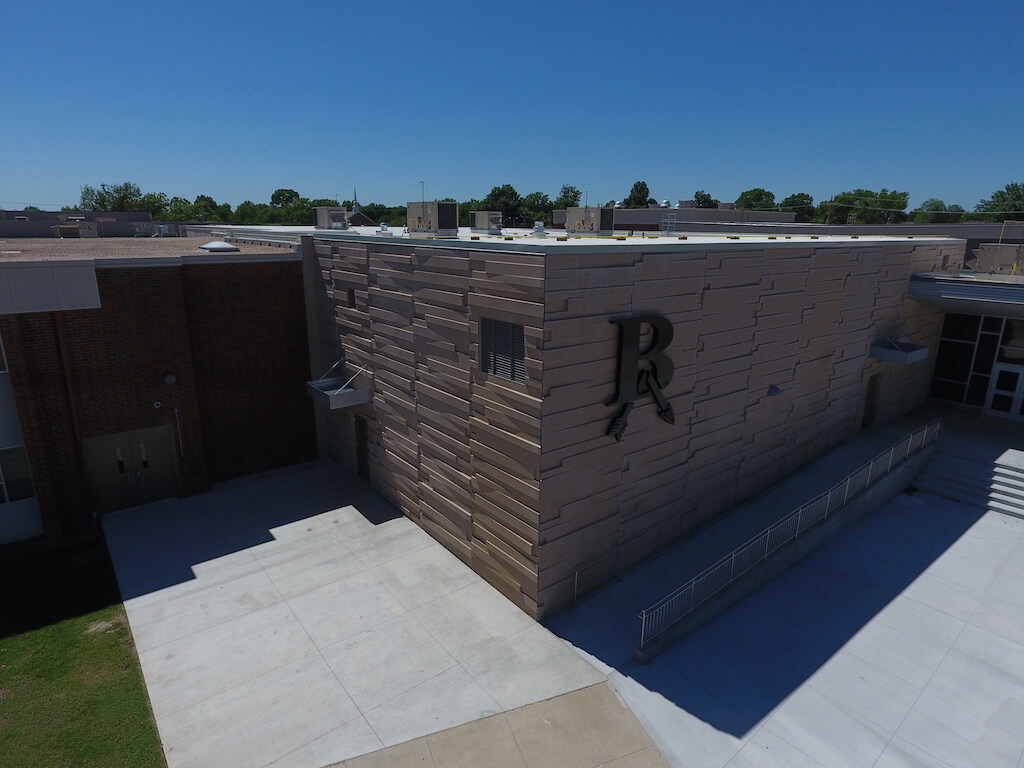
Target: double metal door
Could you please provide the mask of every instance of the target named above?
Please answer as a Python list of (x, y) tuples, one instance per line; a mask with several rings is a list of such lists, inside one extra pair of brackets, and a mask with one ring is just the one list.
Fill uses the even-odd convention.
[(137, 430), (83, 440), (83, 445), (93, 498), (93, 502), (99, 512), (104, 513), (176, 496), (176, 476), (173, 440), (170, 428), (164, 427)]

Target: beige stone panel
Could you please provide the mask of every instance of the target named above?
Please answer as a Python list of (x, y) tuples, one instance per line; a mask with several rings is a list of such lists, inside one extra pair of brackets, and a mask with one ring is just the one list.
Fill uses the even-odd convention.
[(726, 288), (715, 288), (704, 290), (701, 299), (701, 303), (705, 316), (717, 314), (744, 314), (748, 311), (754, 312), (761, 300), (762, 292), (760, 284), (731, 286)]
[[(514, 604), (518, 606), (533, 618), (538, 619), (540, 615), (537, 598), (528, 596), (523, 590), (523, 586), (482, 543), (475, 541), (471, 542), (472, 562), (473, 569)], [(536, 576), (531, 576), (529, 580), (536, 585)]]
[(528, 506), (535, 507), (539, 502), (539, 471), (534, 467), (528, 467), (504, 453), (501, 446), (494, 447), (474, 440), (471, 444), (472, 464), (474, 474), (478, 473), (487, 477), (505, 487), (507, 493)]
[(473, 318), (486, 317), (522, 324), (535, 324), (543, 321), (544, 315), (544, 304), (502, 297), (498, 297), (481, 294), (469, 294), (468, 301), (469, 306), (473, 312)]
[(375, 288), (379, 290), (386, 290), (407, 295), (412, 289), (414, 282), (409, 271), (400, 271), (388, 269), (375, 269), (372, 274), (372, 281), (369, 281), (371, 292)]
[(574, 439), (570, 436), (557, 437), (562, 431), (585, 429), (584, 435), (590, 436), (590, 430), (593, 424), (604, 424), (606, 428), (611, 419), (621, 411), (622, 405), (611, 406), (603, 402), (587, 402), (582, 398), (576, 399), (563, 397), (564, 410), (553, 410), (546, 413), (543, 423), (544, 447), (545, 451), (561, 448), (572, 444)]
[(549, 275), (561, 270), (581, 271), (587, 269), (599, 270), (617, 267), (633, 267), (643, 256), (630, 250), (620, 249), (608, 249), (586, 253), (573, 253), (557, 248), (553, 248), (545, 254), (545, 261)]
[(432, 488), (466, 509), (471, 510), (473, 496), (472, 475), (447, 462), (442, 456), (446, 453), (430, 443), (426, 438), (420, 441), (421, 452), (419, 466), (421, 482), (425, 482)]
[(545, 321), (543, 339), (545, 355), (557, 350), (570, 349), (578, 345), (593, 344), (603, 344), (612, 345), (612, 350), (618, 346), (618, 328), (606, 318), (595, 318), (587, 317), (562, 320), (550, 319)]
[(476, 256), (476, 252), (467, 253), (450, 249), (431, 247), (418, 247), (415, 254), (416, 258), (414, 268), (428, 270), (436, 272), (450, 272), (455, 273), (466, 272), (470, 271), (472, 258)]
[[(415, 377), (415, 369), (413, 366), (404, 364), (396, 361), (386, 354), (379, 353), (374, 355), (373, 360), (374, 374), (378, 379), (383, 378), (390, 373), (397, 381), (408, 382), (412, 381)], [(409, 389), (407, 383), (404, 389)]]
[[(468, 442), (464, 444), (460, 441), (433, 429), (429, 423), (421, 420), (419, 427), (422, 438), (420, 442), (422, 462), (433, 461), (450, 469), (456, 481), (460, 481), (462, 477), (471, 478), (472, 467)], [(472, 485), (465, 485), (467, 491), (472, 492)]]
[(536, 600), (538, 591), (538, 565), (534, 558), (527, 557), (516, 551), (504, 541), (481, 527), (474, 525), (474, 536), (471, 542), (475, 559), (479, 555), (490, 561), (518, 586), (522, 593)]
[(425, 508), (416, 521), (428, 534), (453, 554), (469, 566), (473, 567), (472, 550), (470, 543), (462, 539), (459, 535), (448, 528), (444, 523), (434, 516), (433, 510)]
[(683, 311), (697, 309), (700, 303), (701, 296), (704, 286), (703, 277), (681, 278), (664, 278), (652, 279), (644, 275), (633, 284), (633, 295), (635, 304), (656, 300), (664, 304), (670, 304), (675, 311)]
[(456, 311), (462, 310), (467, 306), (466, 293), (441, 290), (416, 286), (413, 292), (413, 298), (417, 304), (444, 307)]
[(734, 313), (710, 314), (703, 315), (700, 322), (700, 332), (703, 336), (724, 331), (732, 331), (743, 328), (753, 330), (756, 324), (755, 309), (754, 305), (738, 308)]
[(546, 317), (553, 319), (566, 315), (577, 317), (584, 315), (608, 317), (631, 312), (633, 308), (631, 291), (617, 288), (615, 289), (593, 289), (587, 292), (571, 295), (564, 299), (564, 308), (560, 308), (563, 302), (556, 296), (546, 303)]
[(471, 438), (474, 443), (483, 444), (493, 449), (498, 450), (522, 467), (532, 470), (534, 476), (539, 478), (539, 463), (540, 451), (539, 438), (532, 439), (505, 431), (479, 418), (470, 417)]
[(473, 407), (472, 417), (481, 418), (490, 424), (503, 431), (522, 436), (539, 443), (541, 432), (541, 422), (538, 418), (506, 409), (483, 406), (482, 408)]
[(662, 251), (645, 253), (639, 257), (636, 274), (643, 280), (669, 280), (679, 278), (702, 277), (705, 271), (706, 255), (704, 251), (684, 251), (666, 252)]
[(423, 503), (429, 504), (432, 509), (446, 518), (457, 527), (467, 541), (469, 540), (472, 528), (471, 522), (472, 515), (469, 507), (460, 505), (457, 501), (446, 496), (428, 482), (421, 480), (418, 490), (422, 508)]
[(470, 291), (533, 301), (543, 301), (544, 289), (544, 281), (542, 277), (529, 277), (513, 275), (500, 275), (492, 278), (482, 271), (474, 271), (468, 281)]
[(474, 519), (484, 516), (494, 520), (515, 533), (520, 537), (535, 544), (539, 542), (538, 521), (539, 517), (536, 512), (520, 505), (500, 491), (497, 486), (493, 486), (488, 496), (502, 500), (500, 505), (495, 503), (481, 493), (474, 494), (472, 504), (472, 512)]
[(392, 289), (375, 284), (376, 272), (371, 275), (371, 284), (368, 290), (371, 302), (375, 306), (383, 308), (403, 315), (411, 312), (413, 297), (411, 289)]
[(574, 294), (579, 292), (596, 288), (611, 288), (618, 287), (627, 289), (633, 285), (636, 274), (634, 269), (632, 265), (626, 267), (617, 267), (601, 269), (576, 269), (566, 270), (548, 269), (545, 287), (547, 294), (557, 294), (565, 292)]
[(473, 536), (483, 541), (499, 540), (523, 557), (535, 563), (539, 554), (535, 535), (528, 538), (520, 536), (513, 530), (503, 525), (499, 520), (492, 518), (481, 512), (477, 512), (472, 519)]
[(447, 412), (461, 418), (469, 418), (469, 401), (432, 386), (423, 381), (416, 381), (416, 394), (417, 402), (422, 404), (426, 407), (439, 412)]
[(348, 265), (335, 263), (331, 263), (330, 278), (330, 282), (334, 283), (335, 287), (340, 283), (347, 287), (353, 287), (365, 289), (369, 283), (369, 279), (368, 275), (365, 271), (359, 270), (359, 271), (347, 268)]
[(539, 398), (507, 386), (503, 386), (496, 382), (490, 383), (484, 386), (478, 385), (473, 387), (472, 398), (475, 405), (482, 403), (490, 406), (507, 408), (520, 411), (531, 416), (541, 418), (543, 401)]
[(371, 321), (371, 327), (376, 326), (378, 324), (383, 324), (401, 327), (411, 325), (412, 321), (412, 303), (410, 297), (409, 306), (409, 312), (398, 312), (392, 311), (376, 304), (369, 306), (368, 310)]
[(596, 361), (603, 362), (610, 360), (614, 361), (617, 355), (617, 333), (613, 331), (608, 337), (594, 342), (581, 342), (573, 346), (555, 348), (545, 345), (544, 356), (544, 362), (545, 372), (555, 369), (591, 363)]
[[(414, 340), (414, 333), (412, 328), (407, 325), (396, 327), (380, 323), (376, 323), (373, 328), (373, 338), (376, 348), (381, 348), (391, 345), (395, 345), (411, 351)], [(412, 357), (407, 358), (412, 363)]]
[[(549, 450), (545, 448), (541, 458), (541, 468), (544, 478), (548, 477), (548, 473), (565, 471), (569, 467), (577, 467), (579, 471), (587, 472), (618, 471), (621, 459), (621, 450), (614, 439), (602, 434), (591, 439), (557, 450)], [(587, 463), (581, 463), (576, 457), (587, 456)], [(629, 423), (632, 425), (632, 416)]]
[(509, 460), (500, 453), (475, 442), (470, 446), (473, 453), (474, 490), (478, 493), (486, 493), (487, 484), (482, 481), (488, 480), (500, 487), (504, 493), (524, 506), (539, 510), (540, 500), (539, 481), (528, 477), (521, 466)]
[(550, 417), (577, 408), (582, 404), (587, 404), (591, 406), (604, 405), (615, 400), (615, 382), (610, 380), (586, 383), (571, 383), (561, 387), (550, 388), (544, 400), (544, 408), (545, 418)]
[(426, 385), (464, 401), (468, 404), (470, 399), (471, 389), (471, 381), (455, 379), (432, 373), (423, 366), (416, 366), (415, 371), (416, 386)]
[[(616, 466), (602, 471), (568, 470), (546, 476), (542, 483), (543, 493), (542, 513), (539, 519), (542, 540), (546, 535), (547, 531), (563, 525), (577, 525), (573, 521), (573, 510), (582, 509), (572, 505), (581, 500), (587, 500), (600, 497), (616, 498), (619, 491), (620, 479), (617, 463)], [(585, 466), (586, 462), (581, 460), (567, 463), (569, 467)], [(586, 471), (587, 483), (581, 483), (579, 477)]]
[(421, 354), (417, 350), (417, 376), (427, 373), (437, 377), (446, 379), (457, 384), (452, 385), (460, 388), (465, 387), (467, 391), (470, 389), (472, 377), (470, 371), (466, 367), (453, 364), (451, 360), (445, 360), (430, 354)]
[(729, 416), (738, 420), (742, 418), (751, 394), (744, 389), (718, 397), (702, 400), (695, 403), (692, 425), (692, 429), (697, 430), (701, 429), (701, 423), (722, 416)]

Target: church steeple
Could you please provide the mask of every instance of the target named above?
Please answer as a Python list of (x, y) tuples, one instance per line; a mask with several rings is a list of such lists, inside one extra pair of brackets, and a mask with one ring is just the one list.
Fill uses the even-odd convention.
[(360, 205), (358, 201), (356, 190), (356, 186), (353, 184), (353, 204), (352, 209), (353, 213), (360, 211)]

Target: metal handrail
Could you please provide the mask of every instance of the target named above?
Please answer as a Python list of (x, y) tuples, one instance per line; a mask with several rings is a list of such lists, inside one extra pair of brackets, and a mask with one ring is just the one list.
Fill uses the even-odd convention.
[(854, 497), (888, 474), (914, 454), (936, 440), (942, 421), (938, 419), (907, 435), (832, 487), (799, 507), (734, 550), (656, 603), (639, 614), (642, 622), (640, 649), (644, 647), (716, 594), (731, 584), (746, 571), (765, 560), (775, 551), (797, 538), (810, 527), (824, 521)]

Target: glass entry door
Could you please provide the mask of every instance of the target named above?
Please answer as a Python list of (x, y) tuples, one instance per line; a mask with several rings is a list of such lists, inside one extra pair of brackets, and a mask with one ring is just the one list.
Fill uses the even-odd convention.
[(994, 367), (986, 401), (986, 410), (996, 415), (1019, 419), (1024, 418), (1024, 366), (997, 363)]

